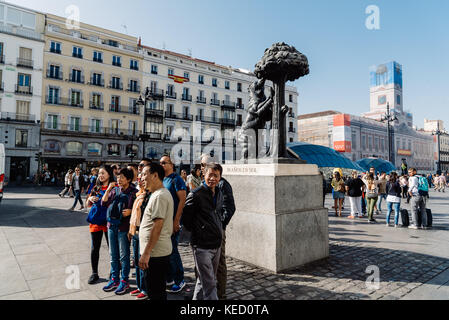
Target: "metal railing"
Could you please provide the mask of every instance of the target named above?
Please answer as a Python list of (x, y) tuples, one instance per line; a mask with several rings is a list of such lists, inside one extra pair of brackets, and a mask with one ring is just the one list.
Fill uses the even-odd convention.
[[(125, 129), (105, 127), (87, 126), (82, 125), (64, 124), (60, 123), (56, 124), (52, 122), (42, 122), (41, 125), (41, 129), (44, 130), (53, 131), (70, 134), (74, 132), (81, 133), (102, 135), (109, 136), (120, 136), (131, 140), (131, 135), (129, 129)], [(141, 134), (143, 132), (140, 130), (132, 130), (133, 136), (135, 137)]]
[(96, 104), (95, 105), (93, 101), (90, 101), (89, 105), (89, 109), (95, 110), (99, 110), (103, 111), (104, 109), (104, 103)]
[(140, 85), (130, 86), (129, 84), (128, 87), (127, 91), (132, 92), (139, 93), (140, 91)]
[(125, 113), (138, 115), (140, 114), (139, 109), (138, 107), (125, 106), (110, 104), (110, 106), (109, 111), (114, 112)]
[(177, 119), (193, 121), (193, 115), (187, 114), (177, 113), (166, 111), (165, 113), (165, 117), (168, 118)]
[(62, 80), (63, 80), (63, 72), (61, 70), (57, 71), (57, 72), (53, 70), (53, 73), (51, 69), (47, 69), (46, 77), (51, 79)]
[(236, 107), (236, 103), (234, 102), (223, 100), (222, 101), (221, 106), (223, 107), (234, 108)]
[(204, 97), (197, 97), (197, 103), (207, 104), (206, 103), (206, 98)]
[(108, 88), (113, 89), (119, 90), (123, 90), (123, 83), (121, 82), (117, 84), (118, 83), (113, 83), (111, 80), (108, 86)]
[(147, 108), (145, 110), (146, 115), (149, 116), (156, 116), (163, 117), (164, 112), (163, 110)]
[(101, 77), (99, 81), (97, 80), (94, 81), (94, 77), (90, 78), (90, 82), (87, 84), (97, 86), (104, 87), (104, 79), (102, 78)]
[(206, 122), (211, 123), (219, 124), (221, 123), (219, 118), (209, 117), (204, 116), (196, 115), (196, 121)]
[(220, 106), (220, 100), (215, 99), (211, 99), (211, 100), (210, 104), (213, 105)]
[(166, 92), (166, 98), (173, 99), (177, 99), (177, 95), (176, 92)]
[(183, 94), (182, 95), (182, 100), (185, 101), (192, 101), (192, 97), (191, 95)]
[(16, 94), (31, 95), (33, 94), (33, 87), (31, 86), (21, 86), (17, 84), (15, 86), (15, 92)]
[(20, 67), (33, 69), (34, 64), (33, 60), (30, 60), (22, 58), (17, 58), (17, 67)]
[(1, 120), (10, 121), (29, 122), (35, 122), (35, 115), (25, 114), (21, 114), (6, 112), (1, 112), (0, 115)]
[(237, 102), (236, 107), (236, 109), (242, 109), (243, 111), (244, 107), (244, 104), (243, 103), (239, 104)]
[(294, 128), (288, 128), (288, 132), (291, 133), (295, 133), (296, 131), (296, 129)]
[(84, 84), (84, 75), (82, 75), (78, 78), (79, 77), (74, 76), (74, 74), (70, 74), (70, 77), (67, 79), (69, 82), (76, 83)]
[(53, 105), (59, 105), (73, 107), (79, 108), (83, 108), (84, 103), (82, 99), (78, 101), (75, 99), (68, 98), (62, 97), (58, 97), (46, 95), (46, 104)]
[(221, 119), (221, 123), (222, 125), (226, 125), (235, 126), (236, 124), (236, 123), (235, 119), (231, 119), (223, 118)]

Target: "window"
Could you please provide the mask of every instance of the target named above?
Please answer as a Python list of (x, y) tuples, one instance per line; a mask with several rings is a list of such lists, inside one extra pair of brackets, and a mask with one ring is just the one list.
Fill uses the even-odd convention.
[(82, 49), (81, 47), (73, 46), (72, 56), (76, 58), (81, 58), (82, 60), (83, 56)]
[(401, 96), (399, 95), (396, 96), (397, 104), (400, 105), (401, 103)]
[(62, 80), (62, 75), (60, 71), (60, 67), (59, 66), (51, 65), (50, 66), (47, 76), (50, 78), (54, 79), (58, 79)]
[(204, 110), (202, 109), (198, 109), (198, 114), (199, 120), (201, 120), (202, 122), (204, 114)]
[(212, 112), (212, 121), (215, 122), (218, 120), (217, 117), (217, 112), (218, 111), (214, 110)]
[(61, 43), (53, 41), (51, 41), (50, 44), (50, 52), (54, 53), (61, 54)]
[(380, 138), (376, 137), (375, 138), (374, 148), (376, 152), (379, 150), (379, 139)]
[(112, 88), (122, 90), (122, 87), (120, 82), (120, 78), (118, 77), (112, 77), (111, 84), (111, 86)]
[(90, 132), (95, 133), (100, 133), (102, 132), (101, 127), (102, 129), (101, 120), (99, 119), (91, 119), (90, 128)]
[(188, 106), (184, 106), (183, 109), (183, 117), (188, 117), (189, 113), (189, 108)]
[(83, 145), (81, 142), (69, 141), (71, 142), (67, 142), (65, 146), (66, 148), (66, 154), (69, 155), (82, 155)]
[(70, 98), (71, 96), (71, 105), (74, 106), (82, 106), (81, 92), (76, 90), (72, 90), (71, 93)]
[(385, 151), (385, 140), (383, 137), (381, 140), (381, 146), (380, 150), (381, 152)]
[(97, 109), (101, 107), (101, 95), (99, 94), (93, 93), (92, 96), (92, 107), (97, 108)]
[(174, 75), (174, 69), (170, 68), (169, 67), (168, 72), (169, 77), (170, 75)]
[(190, 77), (190, 76), (189, 72), (184, 72), (184, 78), (189, 79)]
[(351, 137), (352, 144), (352, 148), (353, 150), (357, 149), (356, 138), (356, 132), (352, 132)]
[(108, 144), (108, 155), (113, 156), (120, 156), (120, 145), (118, 144)]
[(126, 154), (129, 158), (130, 157), (132, 153), (133, 155), (133, 159), (138, 153), (138, 149), (139, 149), (137, 145), (133, 144), (134, 145), (129, 144), (127, 145), (126, 146)]
[(217, 83), (218, 83), (216, 78), (212, 78), (212, 86), (217, 87)]
[(361, 148), (364, 150), (366, 150), (366, 136), (363, 135), (361, 138)]
[(32, 67), (32, 49), (28, 48), (20, 47), (19, 50), (19, 56), (20, 64), (23, 66)]
[(289, 102), (293, 102), (293, 95), (291, 94), (289, 94)]
[(239, 114), (237, 116), (237, 126), (241, 126), (242, 124), (242, 116), (243, 115)]
[(368, 139), (368, 150), (370, 150), (370, 152), (373, 148), (373, 140), (372, 136), (369, 136)]
[(16, 129), (16, 147), (26, 148), (28, 144), (28, 130), (26, 130)]
[(167, 96), (172, 97), (174, 96), (174, 85), (169, 84), (167, 87)]
[(172, 104), (167, 104), (167, 114), (171, 115), (172, 114), (173, 114), (174, 105)]
[(202, 100), (204, 97), (204, 91), (203, 90), (199, 90), (199, 98)]
[(129, 87), (129, 91), (134, 92), (139, 92), (138, 83), (136, 80), (130, 80)]
[(122, 57), (113, 55), (113, 59), (112, 64), (115, 66), (121, 67), (121, 58)]
[[(156, 65), (151, 65), (151, 73), (157, 75), (158, 73), (158, 66)], [(169, 70), (170, 72), (170, 69)]]
[(243, 107), (242, 98), (237, 98), (237, 106), (239, 107)]
[(93, 61), (102, 63), (103, 61), (103, 54), (102, 52), (94, 51), (93, 54)]
[(119, 120), (117, 119), (112, 119), (111, 122), (111, 133), (116, 134), (120, 133), (119, 132)]
[(80, 126), (81, 118), (79, 117), (70, 116), (69, 118), (70, 120), (69, 126), (69, 130), (74, 131), (80, 131)]
[(229, 91), (230, 87), (230, 82), (229, 81), (225, 81), (225, 89), (228, 89)]
[(238, 92), (242, 92), (242, 84), (241, 83), (237, 83), (237, 90)]
[(130, 69), (135, 70), (139, 70), (138, 65), (138, 61), (136, 60), (130, 59)]
[(204, 76), (203, 75), (199, 75), (198, 78), (198, 83), (200, 84), (204, 84)]
[(97, 73), (93, 73), (92, 76), (92, 83), (90, 84), (98, 86), (103, 86), (104, 84), (102, 80), (102, 74)]
[(102, 150), (102, 145), (98, 143), (89, 143), (87, 147), (88, 149), (88, 155), (91, 156), (101, 156)]
[(49, 114), (48, 116), (47, 114), (47, 119), (46, 128), (49, 129), (58, 129), (59, 125), (58, 116), (56, 115)]
[(84, 81), (84, 77), (82, 75), (82, 71), (80, 70), (72, 69), (71, 80), (73, 82), (79, 83), (83, 83)]
[(49, 87), (48, 96), (47, 102), (51, 104), (59, 104), (60, 92), (59, 88), (51, 87)]
[(136, 135), (137, 131), (137, 122), (135, 121), (129, 121), (129, 134), (132, 135)]
[(158, 92), (157, 91), (157, 81), (151, 81), (150, 84), (150, 91), (154, 93)]
[(150, 121), (146, 123), (146, 132), (151, 133), (155, 133), (162, 134), (163, 132), (163, 126), (161, 122)]
[(29, 87), (31, 84), (31, 75), (27, 74), (20, 74), (19, 72), (18, 77), (18, 85), (21, 87)]

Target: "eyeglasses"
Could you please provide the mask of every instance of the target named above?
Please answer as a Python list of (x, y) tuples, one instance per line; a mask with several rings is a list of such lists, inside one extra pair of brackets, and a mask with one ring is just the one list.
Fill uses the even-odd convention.
[(160, 162), (160, 166), (161, 165), (169, 164), (167, 162)]
[(146, 165), (142, 163), (141, 164), (140, 162), (139, 167), (144, 167)]

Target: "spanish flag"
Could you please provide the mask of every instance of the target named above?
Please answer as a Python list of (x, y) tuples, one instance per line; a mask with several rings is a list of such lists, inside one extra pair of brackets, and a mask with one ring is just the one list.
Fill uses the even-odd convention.
[(182, 84), (186, 82), (189, 82), (189, 79), (184, 77), (172, 75), (168, 75), (169, 78), (174, 80), (175, 83), (180, 83)]

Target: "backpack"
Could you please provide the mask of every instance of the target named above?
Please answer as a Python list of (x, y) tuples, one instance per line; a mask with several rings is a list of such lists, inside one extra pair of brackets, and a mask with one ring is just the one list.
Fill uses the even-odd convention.
[(99, 225), (105, 225), (107, 221), (107, 208), (101, 206), (101, 198), (104, 194), (106, 192), (102, 191), (101, 190), (99, 195), (96, 195), (99, 197), (99, 201), (93, 204), (93, 205), (90, 210), (87, 218), (86, 221), (92, 224)]
[(423, 176), (422, 176), (418, 178), (418, 191), (421, 196), (427, 196), (428, 194), (429, 188), (429, 184), (427, 178)]
[(120, 192), (120, 188), (119, 187), (115, 187), (115, 197), (113, 201), (109, 206), (107, 210), (107, 222), (108, 222), (113, 225), (119, 225), (123, 217), (122, 212), (128, 202), (128, 195)]

